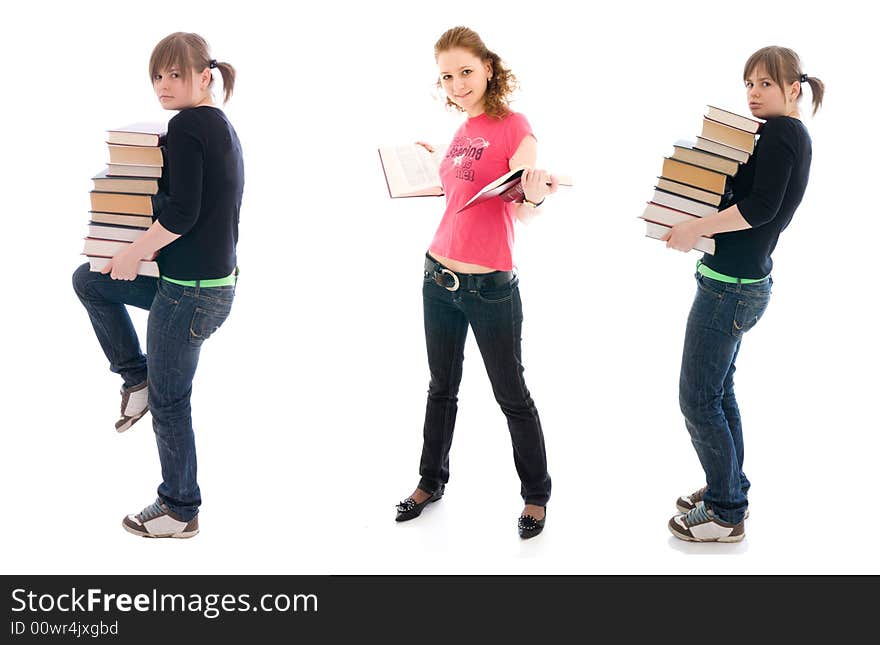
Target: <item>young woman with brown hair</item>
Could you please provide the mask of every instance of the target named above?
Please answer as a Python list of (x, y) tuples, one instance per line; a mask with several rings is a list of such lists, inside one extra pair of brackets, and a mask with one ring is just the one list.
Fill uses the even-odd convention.
[[(232, 66), (212, 59), (206, 40), (193, 33), (173, 33), (157, 44), (150, 59), (149, 72), (156, 94), (163, 109), (180, 111), (168, 123), (158, 214), (145, 234), (115, 256), (100, 273), (91, 271), (86, 263), (73, 274), (74, 289), (87, 311), (111, 370), (123, 378), (121, 416), (115, 428), (122, 433), (150, 410), (163, 474), (157, 500), (138, 513), (124, 517), (123, 528), (139, 536), (188, 538), (198, 533), (198, 514), (201, 498), (196, 476), (196, 456), (190, 404), (192, 384), (202, 344), (230, 314), (237, 279), (236, 256), (239, 215), (244, 179), (241, 149), (235, 129), (212, 99), (213, 69), (221, 71), (225, 102), (233, 92), (235, 72)], [(142, 352), (126, 304), (149, 310), (146, 357)], [(156, 253), (161, 278), (138, 275), (139, 260)]]
[(690, 436), (706, 475), (706, 486), (677, 500), (678, 515), (671, 518), (668, 526), (673, 535), (684, 540), (734, 542), (744, 539), (750, 482), (743, 471), (744, 450), (741, 419), (733, 388), (734, 366), (744, 334), (758, 322), (768, 305), (771, 288), (772, 253), (783, 230), (788, 226), (806, 190), (811, 160), (811, 139), (800, 117), (799, 101), (807, 84), (811, 89), (814, 115), (824, 98), (824, 84), (819, 79), (803, 73), (798, 55), (790, 49), (773, 46), (760, 49), (747, 60), (743, 75), (749, 108), (754, 117), (765, 119), (754, 154), (739, 171), (717, 214), (672, 227), (666, 237), (668, 247), (683, 251), (690, 251), (698, 236), (714, 236), (716, 248), (714, 255), (704, 255), (696, 268), (697, 292), (687, 323), (680, 378), (680, 404)]

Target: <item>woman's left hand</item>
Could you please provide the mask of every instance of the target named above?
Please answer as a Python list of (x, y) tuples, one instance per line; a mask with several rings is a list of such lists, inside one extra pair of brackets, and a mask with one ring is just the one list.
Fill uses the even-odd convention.
[(693, 249), (700, 235), (697, 228), (701, 220), (696, 220), (681, 223), (672, 227), (661, 239), (666, 242), (667, 248), (675, 249), (683, 252), (687, 252)]
[(112, 279), (129, 281), (133, 280), (137, 277), (140, 260), (137, 253), (132, 253), (132, 249), (130, 246), (115, 255), (100, 272), (104, 274), (109, 273)]
[(541, 169), (525, 168), (522, 175), (521, 182), (525, 198), (532, 203), (539, 203), (548, 195), (556, 192), (558, 185), (558, 180), (546, 171)]

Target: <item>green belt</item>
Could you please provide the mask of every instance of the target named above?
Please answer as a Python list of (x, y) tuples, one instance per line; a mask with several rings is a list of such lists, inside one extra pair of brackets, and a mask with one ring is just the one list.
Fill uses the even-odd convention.
[(715, 271), (698, 260), (697, 265), (697, 271), (704, 276), (718, 281), (737, 284), (750, 284), (764, 281), (768, 277), (757, 279), (739, 278), (726, 275)]
[(170, 278), (166, 276), (160, 276), (164, 280), (182, 286), (206, 288), (225, 286), (234, 286), (237, 280), (238, 268), (236, 268), (231, 275), (222, 278), (202, 280), (179, 280)]

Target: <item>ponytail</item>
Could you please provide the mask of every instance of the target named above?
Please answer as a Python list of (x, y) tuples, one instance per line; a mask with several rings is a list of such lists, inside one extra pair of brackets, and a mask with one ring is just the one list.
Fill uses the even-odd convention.
[(812, 98), (812, 103), (813, 109), (812, 113), (814, 116), (822, 104), (824, 96), (825, 86), (823, 82), (817, 78), (804, 75), (806, 76), (805, 81), (810, 86)]
[(223, 87), (223, 103), (225, 104), (233, 94), (236, 74), (235, 68), (231, 64), (224, 62), (217, 62), (216, 67), (219, 71), (222, 79)]

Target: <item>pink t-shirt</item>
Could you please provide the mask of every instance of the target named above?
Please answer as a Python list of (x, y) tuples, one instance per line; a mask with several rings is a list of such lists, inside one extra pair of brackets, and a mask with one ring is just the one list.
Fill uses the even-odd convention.
[(460, 213), (456, 212), (482, 188), (510, 170), (509, 161), (525, 137), (532, 134), (530, 125), (522, 114), (512, 112), (501, 119), (494, 119), (484, 114), (466, 120), (457, 131), (439, 168), (439, 172), (447, 203), (446, 210), (429, 248), (432, 253), (460, 261), (507, 271), (513, 268), (512, 253), (516, 204), (505, 202), (498, 198), (489, 199)]

